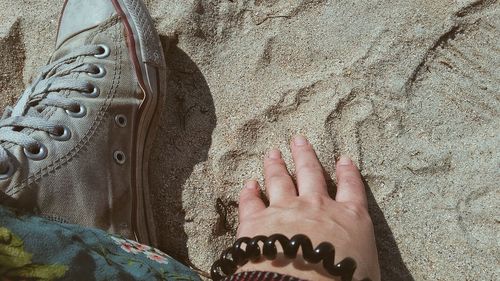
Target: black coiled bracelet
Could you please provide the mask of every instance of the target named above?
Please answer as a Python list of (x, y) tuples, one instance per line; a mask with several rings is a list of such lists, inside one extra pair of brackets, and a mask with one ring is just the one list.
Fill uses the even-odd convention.
[[(356, 262), (351, 258), (346, 258), (336, 264), (334, 260), (335, 254), (335, 248), (330, 242), (322, 242), (314, 249), (311, 241), (306, 235), (298, 234), (289, 239), (282, 234), (275, 234), (268, 237), (260, 235), (253, 238), (245, 237), (240, 238), (234, 243), (232, 247), (227, 248), (221, 255), (219, 260), (215, 261), (211, 268), (211, 276), (214, 281), (218, 281), (225, 277), (234, 274), (239, 266), (245, 265), (248, 261), (256, 261), (260, 259), (261, 253), (259, 242), (263, 243), (263, 251), (262, 255), (269, 260), (275, 259), (278, 252), (276, 246), (277, 241), (280, 243), (286, 257), (291, 258), (295, 258), (300, 247), (302, 247), (303, 259), (308, 262), (316, 264), (322, 261), (324, 267), (327, 272), (333, 276), (340, 277), (342, 281), (351, 281), (356, 267)], [(243, 244), (246, 245), (245, 250), (241, 249)], [(367, 278), (360, 281), (371, 281)]]

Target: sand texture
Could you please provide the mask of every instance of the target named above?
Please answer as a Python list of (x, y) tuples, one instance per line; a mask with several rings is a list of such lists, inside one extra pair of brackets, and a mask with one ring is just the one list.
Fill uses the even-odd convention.
[[(148, 0), (147, 4), (155, 21), (165, 47), (168, 69), (168, 97), (151, 161), (151, 179), (162, 250), (207, 270), (214, 258), (234, 238), (237, 222), (237, 195), (245, 179), (256, 178), (262, 180), (261, 158), (270, 147), (279, 147), (292, 168), (288, 144), (291, 135), (301, 133), (309, 137), (330, 176), (334, 175), (334, 158), (340, 154), (348, 154), (356, 160), (371, 191), (370, 202), (381, 260), (383, 280), (500, 280), (500, 195), (498, 184), (500, 177), (500, 3), (490, 0), (345, 1), (341, 0)], [(62, 1), (0, 0), (0, 107), (13, 103), (39, 67), (44, 65), (52, 51), (58, 15)]]

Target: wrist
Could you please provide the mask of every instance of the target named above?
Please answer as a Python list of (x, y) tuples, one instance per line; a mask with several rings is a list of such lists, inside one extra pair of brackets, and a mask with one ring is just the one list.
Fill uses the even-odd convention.
[(241, 267), (237, 271), (236, 273), (248, 271), (260, 271), (273, 272), (306, 280), (323, 281), (340, 281), (340, 278), (333, 277), (325, 271), (321, 264), (308, 264), (301, 258), (297, 257), (296, 259), (292, 260), (285, 258), (278, 258), (275, 260), (264, 260), (257, 262), (250, 262)]
[[(333, 280), (351, 281), (356, 267), (356, 263), (353, 259), (348, 257), (343, 259), (336, 264), (334, 260), (335, 250), (333, 245), (327, 242), (322, 242), (314, 249), (310, 239), (306, 236), (302, 234), (298, 234), (289, 239), (285, 236), (281, 234), (274, 234), (268, 237), (263, 235), (254, 236), (254, 238), (244, 237), (239, 238), (232, 246), (228, 248), (221, 254), (221, 258), (212, 264), (211, 273), (212, 279), (217, 281), (228, 275), (234, 274), (240, 266), (240, 271), (269, 271), (286, 274), (290, 274), (296, 277), (312, 280), (332, 280), (333, 275), (338, 278)], [(281, 245), (283, 252), (279, 254), (276, 243)], [(259, 243), (263, 243), (263, 249), (262, 254)], [(302, 254), (297, 253), (302, 247)], [(371, 280), (367, 278), (362, 280)]]

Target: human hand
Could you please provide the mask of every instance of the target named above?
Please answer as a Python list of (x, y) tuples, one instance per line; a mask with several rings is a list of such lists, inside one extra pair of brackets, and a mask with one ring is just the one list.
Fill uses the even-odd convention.
[[(266, 207), (260, 196), (260, 188), (258, 182), (253, 180), (246, 183), (245, 187), (240, 193), (238, 237), (262, 235), (268, 236), (277, 233), (281, 233), (290, 238), (296, 234), (306, 234), (312, 241), (314, 247), (325, 240), (335, 246), (335, 264), (347, 257), (353, 258), (358, 263), (353, 280), (360, 280), (367, 277), (375, 281), (380, 280), (380, 273), (372, 221), (369, 215), (365, 190), (359, 171), (349, 158), (343, 156), (336, 165), (337, 193), (334, 201), (327, 192), (327, 186), (322, 167), (310, 143), (304, 137), (296, 136), (291, 145), (291, 150), (296, 169), (296, 187), (289, 173), (279, 150), (270, 151), (264, 161), (264, 171), (266, 191), (270, 206)], [(271, 261), (263, 260), (256, 263), (248, 263), (239, 269), (239, 271), (265, 271), (276, 272), (310, 280), (333, 280), (331, 276), (324, 270), (321, 264), (307, 266), (304, 261), (296, 260), (292, 262), (283, 259)]]

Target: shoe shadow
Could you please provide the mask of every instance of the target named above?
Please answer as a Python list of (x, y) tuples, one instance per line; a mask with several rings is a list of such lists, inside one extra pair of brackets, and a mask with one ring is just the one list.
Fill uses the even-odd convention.
[[(378, 253), (381, 275), (381, 280), (386, 280), (390, 281), (394, 280), (409, 281), (415, 281), (403, 260), (397, 244), (393, 235), (392, 231), (389, 226), (382, 211), (376, 201), (370, 187), (364, 177), (363, 180), (366, 190), (369, 208), (369, 212), (373, 222)], [(326, 171), (325, 175), (327, 179), (328, 191), (331, 197), (335, 199), (336, 189), (337, 189), (335, 183)]]
[(151, 193), (158, 234), (159, 248), (181, 262), (188, 263), (187, 236), (184, 230), (185, 214), (182, 199), (182, 192), (183, 186), (197, 164), (207, 160), (209, 149), (211, 145), (212, 133), (216, 125), (215, 109), (212, 96), (206, 80), (200, 70), (187, 54), (177, 47), (175, 42), (165, 36), (160, 36), (164, 47), (167, 66), (167, 98), (160, 117), (157, 136), (154, 142), (150, 160), (150, 177)]

